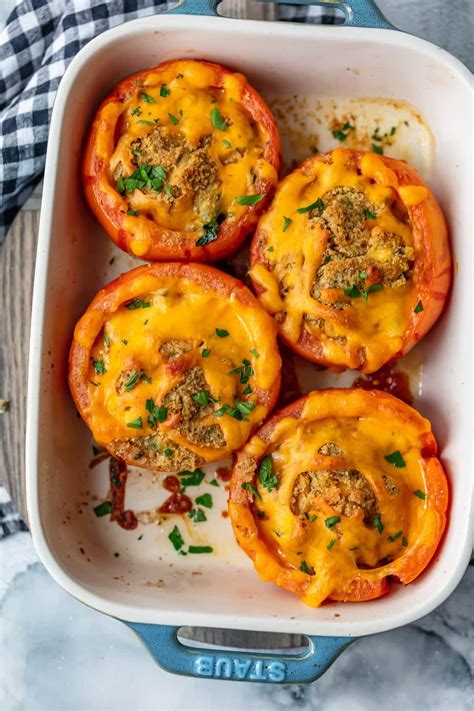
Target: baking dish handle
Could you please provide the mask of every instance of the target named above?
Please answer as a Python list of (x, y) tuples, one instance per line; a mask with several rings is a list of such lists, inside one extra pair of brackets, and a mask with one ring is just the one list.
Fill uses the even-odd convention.
[[(344, 25), (354, 27), (396, 29), (393, 25), (388, 22), (373, 0), (335, 0), (331, 2), (312, 0), (270, 0), (278, 4), (323, 6), (332, 9), (339, 9), (344, 13), (345, 17)], [(179, 14), (217, 16), (217, 8), (221, 0), (183, 0), (182, 3), (168, 12), (174, 14)]]
[(178, 638), (179, 627), (125, 622), (131, 629), (135, 631), (159, 665), (168, 672), (192, 677), (264, 683), (309, 683), (320, 677), (332, 664), (341, 653), (355, 638), (345, 637), (307, 636), (308, 646), (300, 653), (267, 653), (236, 650), (221, 650), (214, 648), (199, 648), (187, 646), (181, 643)]

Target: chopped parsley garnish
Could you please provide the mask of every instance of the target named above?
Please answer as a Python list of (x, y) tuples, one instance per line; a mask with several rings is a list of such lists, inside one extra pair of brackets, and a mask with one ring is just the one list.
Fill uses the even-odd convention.
[(209, 483), (209, 485), (216, 486), (214, 487), (218, 487), (220, 486), (217, 480), (216, 479), (212, 479)]
[(166, 97), (171, 93), (169, 89), (165, 86), (163, 84), (160, 88), (160, 97)]
[(211, 111), (211, 120), (214, 127), (222, 131), (227, 131), (227, 124), (225, 120), (217, 107)]
[(332, 130), (332, 136), (341, 142), (344, 142), (348, 136), (348, 131), (355, 130), (355, 126), (352, 126), (349, 122), (345, 122), (341, 129)]
[(246, 395), (252, 394), (252, 389), (249, 384), (248, 384), (244, 390), (243, 389), (243, 394)]
[(214, 400), (208, 391), (201, 391), (192, 396), (194, 401), (198, 403), (203, 408), (208, 406), (210, 401)]
[(142, 154), (141, 153), (139, 150), (132, 148), (132, 154), (135, 156), (140, 158)]
[(216, 240), (217, 238), (220, 225), (225, 219), (225, 214), (219, 214), (215, 219), (210, 222), (203, 225), (204, 234), (196, 241), (196, 246), (204, 246)]
[(124, 345), (128, 345), (128, 340), (126, 339), (121, 339), (121, 341)]
[(354, 284), (351, 286), (344, 289), (344, 294), (349, 297), (354, 298), (359, 298), (361, 295), (365, 302), (368, 300), (368, 294), (378, 291), (382, 289), (382, 284), (377, 283), (371, 285), (365, 289), (358, 290), (360, 289)]
[(341, 518), (338, 516), (332, 516), (325, 519), (325, 524), (327, 528), (332, 529), (335, 525), (341, 521)]
[(408, 545), (408, 541), (406, 537), (403, 537), (402, 540), (402, 545), (405, 547), (409, 546)]
[(388, 135), (392, 136), (396, 133), (397, 129), (395, 126), (392, 126), (391, 131), (390, 129), (390, 134)]
[(174, 187), (171, 183), (168, 183), (166, 186), (166, 194), (172, 199), (174, 199), (174, 195), (173, 191)]
[(212, 553), (214, 549), (210, 546), (189, 546), (188, 551), (189, 554), (201, 554)]
[(142, 124), (150, 126), (154, 126), (154, 122), (147, 120), (142, 119), (138, 121), (138, 124)]
[(102, 375), (106, 373), (106, 371), (103, 359), (93, 359), (92, 363), (93, 367), (97, 374)]
[(98, 517), (102, 517), (108, 514), (111, 514), (113, 510), (112, 503), (108, 501), (106, 501), (93, 508), (94, 513)]
[(188, 517), (196, 523), (208, 521), (204, 511), (202, 509), (198, 509), (192, 508), (188, 513)]
[(147, 422), (150, 428), (154, 428), (158, 422), (164, 422), (167, 417), (167, 408), (165, 407), (156, 406), (153, 399), (147, 399), (145, 405), (146, 409), (149, 414), (147, 420)]
[(207, 358), (210, 356), (211, 352), (211, 350), (207, 348), (204, 348), (201, 353), (201, 354), (203, 358)]
[(137, 298), (138, 299), (135, 299), (131, 302), (125, 305), (126, 309), (133, 310), (147, 308), (151, 306), (151, 302), (146, 302), (141, 299)]
[(249, 491), (254, 494), (257, 498), (261, 500), (262, 498), (260, 494), (256, 488), (253, 484), (249, 482), (246, 482), (241, 485), (242, 489)]
[(103, 335), (103, 339), (106, 346), (108, 349), (110, 346), (110, 342), (111, 344), (110, 338), (107, 332), (104, 329)]
[(255, 403), (254, 403), (247, 401), (244, 402), (240, 401), (234, 401), (234, 407), (239, 411), (245, 415), (247, 415), (251, 413), (256, 406)]
[(268, 252), (272, 252), (274, 251), (274, 247), (273, 246), (269, 246), (271, 247), (268, 247), (266, 251)]
[(308, 575), (313, 576), (315, 573), (313, 568), (309, 567), (305, 561), (302, 561), (300, 565), (300, 570)]
[(170, 113), (168, 113), (168, 116), (173, 125), (175, 125), (175, 126), (179, 123), (179, 119), (177, 117)]
[(317, 519), (317, 515), (313, 514), (312, 514), (308, 516), (309, 520), (312, 522), (313, 522)]
[(124, 386), (127, 391), (130, 392), (135, 386), (138, 382), (140, 377), (140, 371), (134, 371), (130, 376)]
[(254, 375), (254, 371), (249, 360), (244, 358), (242, 362), (242, 366), (236, 368), (228, 372), (229, 375), (240, 375), (240, 383), (244, 384), (248, 383), (249, 378)]
[(360, 272), (359, 275), (360, 278), (364, 280), (367, 279), (367, 273), (365, 272)]
[(182, 490), (184, 491), (186, 487), (193, 486), (199, 486), (205, 478), (205, 473), (200, 469), (198, 468), (193, 471), (185, 470), (178, 472), (178, 476), (183, 478), (180, 481)]
[(255, 194), (251, 195), (240, 196), (235, 199), (241, 205), (245, 205), (252, 206), (256, 204), (265, 198), (267, 194)]
[(143, 381), (147, 382), (149, 385), (152, 381), (152, 378), (148, 376), (147, 375), (146, 373), (142, 371), (140, 374), (140, 380)]
[(297, 212), (301, 214), (309, 212), (314, 209), (316, 209), (320, 212), (324, 211), (325, 207), (325, 203), (320, 199), (322, 198), (318, 198), (316, 201), (307, 206), (303, 207), (297, 209)]
[(250, 351), (255, 358), (259, 358), (259, 354), (258, 351), (254, 348), (250, 349)]
[(349, 297), (353, 298), (357, 298), (360, 297), (360, 292), (356, 285), (351, 286), (344, 289), (344, 294)]
[(402, 530), (400, 530), (395, 533), (387, 537), (390, 542), (395, 542), (402, 534), (403, 533)]
[(330, 540), (327, 546), (327, 549), (330, 550), (334, 545), (336, 541), (336, 539), (334, 538)]
[(232, 148), (232, 143), (226, 139), (223, 139), (223, 143), (225, 147), (229, 149)]
[(273, 472), (272, 459), (270, 455), (266, 455), (262, 460), (260, 464), (258, 477), (260, 484), (270, 492), (274, 489), (277, 489), (279, 486), (279, 482), (277, 476)]
[(148, 94), (144, 92), (141, 92), (139, 96), (140, 96), (140, 99), (148, 103), (155, 103), (155, 99), (151, 96)]
[(140, 79), (136, 79), (135, 84), (137, 87), (141, 86), (141, 81)]
[(180, 532), (176, 524), (168, 537), (172, 544), (175, 550), (178, 551), (183, 547), (184, 541)]
[(284, 219), (282, 227), (282, 232), (285, 232), (293, 221), (291, 218), (285, 217), (284, 218)]
[(384, 527), (381, 520), (381, 515), (377, 514), (376, 518), (373, 519), (373, 524), (377, 530), (379, 534), (380, 535), (381, 535), (384, 529)]
[(127, 215), (138, 217), (140, 213), (138, 210), (128, 209), (127, 211)]
[(133, 115), (140, 116), (142, 112), (141, 108), (142, 107), (138, 106), (131, 111), (131, 115)]
[(387, 462), (393, 465), (398, 468), (402, 468), (406, 466), (405, 460), (399, 450), (398, 450), (389, 454), (384, 457)]
[(139, 165), (136, 169), (130, 176), (125, 178), (121, 177), (117, 180), (117, 189), (122, 194), (127, 194), (136, 189), (142, 190), (145, 186), (148, 189), (162, 192), (164, 182), (166, 178), (166, 171), (163, 166)]
[(167, 458), (170, 458), (173, 454), (173, 449), (169, 448), (167, 448), (163, 451), (163, 455)]
[(423, 311), (424, 307), (422, 302), (423, 301), (419, 300), (414, 309), (415, 314), (416, 313), (419, 313)]
[(143, 418), (139, 417), (134, 420), (130, 422), (126, 423), (129, 428), (137, 429), (141, 429), (143, 428), (142, 419)]
[(426, 500), (426, 496), (425, 492), (424, 492), (419, 489), (418, 489), (414, 491), (413, 494), (422, 500)]
[(211, 510), (213, 506), (213, 502), (211, 494), (207, 493), (206, 493), (199, 496), (195, 499), (195, 503), (199, 505), (201, 505)]
[(228, 331), (224, 329), (216, 328), (215, 331), (216, 335), (221, 338), (223, 338), (229, 336), (229, 332)]
[(373, 143), (371, 147), (373, 152), (377, 154), (383, 155), (384, 152), (382, 147)]
[(364, 209), (364, 215), (365, 219), (376, 219), (377, 215), (376, 213), (368, 209)]

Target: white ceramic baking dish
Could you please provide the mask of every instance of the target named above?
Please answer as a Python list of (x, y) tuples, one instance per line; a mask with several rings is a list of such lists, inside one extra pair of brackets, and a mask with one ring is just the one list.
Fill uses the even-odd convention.
[[(36, 549), (51, 575), (70, 593), (89, 606), (132, 624), (161, 663), (172, 671), (203, 676), (277, 682), (315, 679), (350, 639), (404, 625), (433, 610), (453, 591), (465, 570), (471, 549), (472, 457), (472, 291), (474, 280), (472, 253), (472, 157), (470, 153), (471, 109), (470, 75), (466, 68), (439, 47), (388, 27), (369, 0), (356, 0), (346, 12), (350, 21), (366, 27), (334, 27), (246, 21), (207, 16), (159, 15), (114, 28), (89, 43), (74, 59), (60, 84), (52, 117), (45, 176), (35, 280), (30, 350), (26, 464), (29, 520)], [(267, 97), (278, 95), (366, 96), (404, 99), (418, 107), (432, 129), (436, 140), (436, 163), (431, 181), (449, 220), (456, 267), (452, 296), (444, 316), (418, 349), (421, 375), (415, 405), (432, 420), (451, 483), (451, 509), (449, 527), (435, 560), (418, 580), (407, 587), (396, 586), (388, 597), (362, 604), (334, 604), (315, 609), (303, 605), (295, 597), (258, 580), (250, 562), (236, 546), (228, 524), (215, 512), (217, 554), (198, 561), (168, 556), (166, 530), (148, 529), (142, 540), (92, 515), (89, 496), (103, 496), (107, 490), (103, 472), (88, 469), (91, 435), (76, 414), (67, 386), (66, 363), (73, 326), (96, 291), (119, 273), (138, 263), (120, 252), (108, 240), (83, 201), (79, 165), (84, 136), (96, 106), (118, 80), (135, 71), (175, 57), (204, 57), (239, 69)], [(183, 625), (299, 633), (313, 637), (303, 655), (272, 658), (267, 655), (191, 650), (177, 643), (176, 630)], [(135, 495), (158, 496), (161, 488), (145, 475), (139, 481)], [(186, 9), (196, 12), (212, 14), (207, 3), (191, 2)], [(225, 507), (225, 492), (221, 489), (220, 509)]]

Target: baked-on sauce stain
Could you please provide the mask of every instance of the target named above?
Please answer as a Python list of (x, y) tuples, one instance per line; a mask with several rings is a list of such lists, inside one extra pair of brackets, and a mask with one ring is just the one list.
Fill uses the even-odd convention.
[(410, 384), (408, 375), (402, 372), (396, 371), (393, 366), (387, 365), (372, 374), (357, 377), (353, 383), (353, 387), (358, 387), (367, 390), (376, 389), (384, 391), (397, 397), (410, 405), (413, 403), (413, 397), (410, 388)]
[(216, 472), (217, 478), (221, 480), (222, 481), (226, 482), (230, 481), (232, 473), (231, 469), (228, 467), (217, 467)]
[(112, 508), (111, 520), (117, 522), (119, 526), (127, 530), (132, 530), (136, 528), (138, 524), (137, 518), (132, 510), (124, 510), (125, 492), (128, 470), (127, 464), (120, 460), (111, 457), (109, 464), (110, 488)]
[(172, 492), (171, 495), (158, 509), (159, 513), (168, 514), (183, 514), (191, 510), (193, 504), (189, 497), (179, 491), (181, 486), (178, 477), (171, 475), (165, 477), (163, 483), (163, 487), (168, 491)]

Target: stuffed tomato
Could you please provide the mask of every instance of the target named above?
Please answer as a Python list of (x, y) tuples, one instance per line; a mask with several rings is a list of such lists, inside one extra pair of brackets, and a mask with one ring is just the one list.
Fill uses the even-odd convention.
[(191, 60), (167, 61), (153, 68), (139, 72), (121, 81), (99, 107), (90, 132), (83, 164), (84, 189), (90, 206), (108, 234), (119, 247), (136, 256), (153, 261), (179, 260), (212, 261), (222, 258), (237, 249), (251, 230), (273, 194), (280, 167), (280, 142), (274, 119), (264, 101), (243, 76), (211, 62)]
[(279, 334), (287, 345), (308, 360), (338, 370), (350, 368), (369, 373), (404, 355), (425, 335), (440, 315), (450, 286), (451, 260), (446, 224), (441, 210), (432, 192), (413, 169), (404, 162), (375, 154), (339, 148), (330, 153), (313, 156), (281, 181), (270, 210), (260, 219), (252, 244), (250, 273), (261, 303), (277, 319)]
[(239, 454), (232, 473), (229, 512), (237, 542), (251, 558), (262, 580), (271, 581), (300, 597), (307, 605), (318, 606), (325, 600), (362, 601), (380, 597), (389, 591), (389, 577), (407, 585), (420, 574), (432, 558), (445, 528), (448, 493), (446, 476), (437, 455), (437, 446), (429, 422), (410, 406), (385, 392), (354, 389), (329, 389), (311, 393), (277, 413), (252, 437)]
[(69, 361), (69, 383), (78, 411), (91, 430), (96, 441), (118, 459), (157, 471), (175, 471), (195, 468), (208, 462), (221, 459), (244, 444), (251, 432), (270, 412), (278, 396), (281, 364), (273, 322), (246, 287), (239, 281), (211, 267), (194, 264), (169, 263), (140, 267), (121, 276), (98, 293), (76, 326)]

